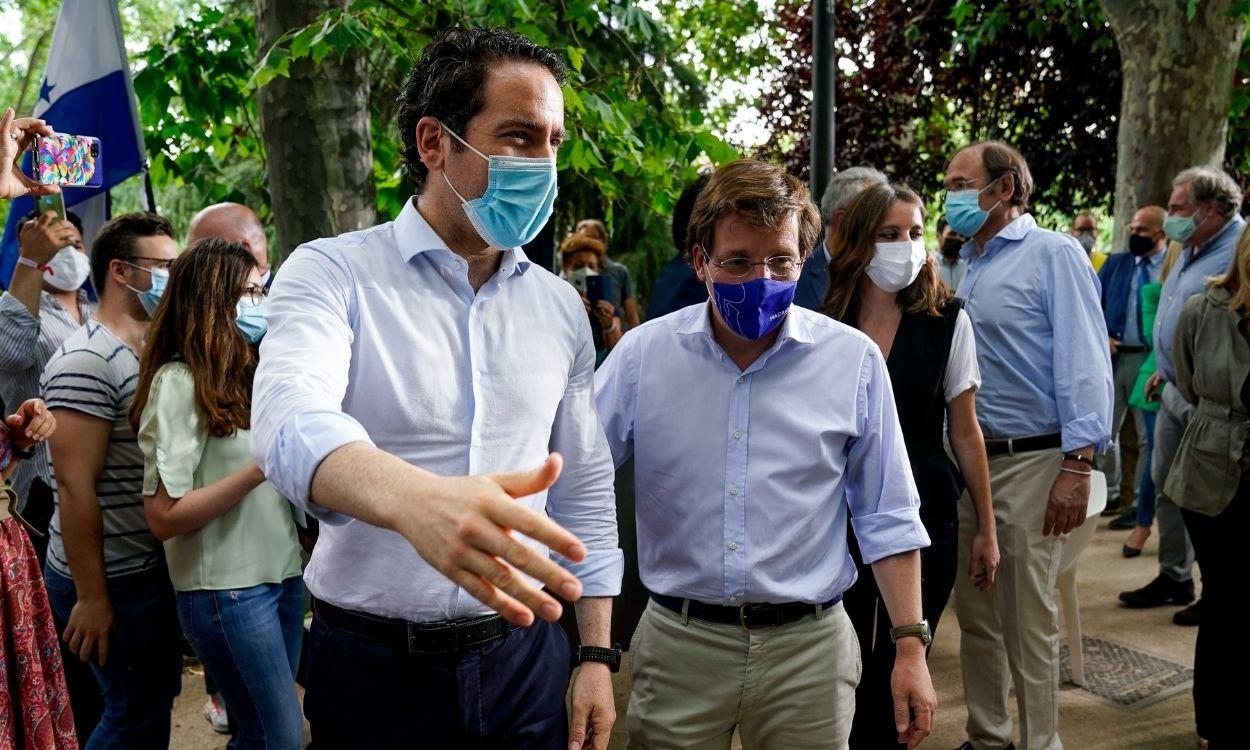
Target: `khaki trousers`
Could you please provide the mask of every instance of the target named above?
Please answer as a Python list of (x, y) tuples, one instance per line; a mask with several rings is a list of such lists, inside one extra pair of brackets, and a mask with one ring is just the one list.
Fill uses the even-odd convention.
[(784, 626), (746, 631), (736, 626), (707, 623), (679, 615), (650, 601), (631, 641), (631, 692), (627, 718), (630, 749), (728, 750), (736, 727), (745, 750), (840, 750), (846, 748), (854, 711), (854, 695), (861, 671), (858, 641), (842, 603)]
[(967, 735), (975, 750), (1000, 750), (1012, 742), (1012, 723), (1008, 708), (1008, 688), (1014, 683), (1021, 725), (1019, 750), (1062, 750), (1058, 732), (1059, 630), (1054, 593), (1064, 537), (1043, 536), (1042, 532), (1049, 491), (1063, 461), (1059, 451), (1048, 450), (993, 457), (988, 461), (1001, 562), (994, 585), (985, 594), (975, 589), (966, 573), (970, 563), (971, 541), (977, 530), (976, 514), (966, 492), (959, 504), (959, 572), (955, 586), (955, 608), (961, 630), (961, 664), (968, 714)]

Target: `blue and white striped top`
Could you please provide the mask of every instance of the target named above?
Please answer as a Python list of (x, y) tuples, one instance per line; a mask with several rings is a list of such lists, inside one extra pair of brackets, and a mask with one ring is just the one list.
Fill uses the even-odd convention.
[[(157, 564), (160, 545), (150, 532), (144, 513), (141, 493), (144, 465), (143, 455), (128, 419), (128, 411), (136, 389), (139, 373), (139, 361), (136, 352), (107, 328), (96, 321), (90, 321), (70, 336), (48, 363), (40, 382), (43, 397), (50, 409), (67, 409), (109, 421), (113, 424), (104, 466), (96, 482), (96, 494), (101, 507), (103, 556), (107, 576), (111, 578), (147, 570)], [(54, 461), (51, 475), (58, 505), (51, 522), (48, 562), (61, 575), (71, 576), (61, 534), (60, 498)]]

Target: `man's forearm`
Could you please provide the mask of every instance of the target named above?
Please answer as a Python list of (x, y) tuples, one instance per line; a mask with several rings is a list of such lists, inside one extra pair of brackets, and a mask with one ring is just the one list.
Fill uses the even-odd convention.
[(62, 539), (78, 598), (92, 598), (107, 597), (107, 577), (103, 558), (102, 537), (102, 514), (94, 491), (71, 491), (63, 482), (59, 489), (58, 501), (60, 513)]
[(611, 627), (612, 597), (585, 597), (575, 602), (575, 611), (578, 628), (582, 645), (606, 648), (611, 646)]
[(439, 476), (418, 468), (363, 441), (345, 445), (332, 452), (321, 462), (313, 477), (310, 494), (310, 501), (325, 509), (343, 514), (381, 528), (393, 529), (395, 524), (395, 505), (415, 492), (419, 494), (424, 490), (433, 492)]
[(37, 319), (39, 315), (40, 294), (42, 290), (43, 278), (41, 270), (18, 264), (15, 269), (7, 292), (24, 305), (31, 315)]
[(919, 550), (913, 550), (880, 559), (872, 564), (873, 573), (894, 627), (919, 623), (923, 618), (921, 590), (921, 566)]

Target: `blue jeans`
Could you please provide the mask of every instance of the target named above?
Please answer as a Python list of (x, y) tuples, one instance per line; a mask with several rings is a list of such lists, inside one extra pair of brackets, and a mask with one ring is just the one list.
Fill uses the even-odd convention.
[(1138, 500), (1136, 524), (1148, 528), (1152, 526), (1154, 521), (1156, 498), (1156, 488), (1152, 476), (1152, 467), (1151, 463), (1154, 451), (1154, 436), (1157, 413), (1143, 410), (1141, 412), (1145, 426), (1145, 435), (1148, 448), (1145, 454), (1146, 458), (1146, 465), (1141, 475), (1141, 479), (1138, 491)]
[[(148, 571), (107, 579), (107, 589), (114, 616), (114, 630), (110, 633), (106, 666), (91, 661), (92, 672), (100, 687), (104, 703), (103, 713), (84, 750), (164, 750), (169, 747), (171, 711), (174, 698), (180, 691), (182, 658), (172, 589), (166, 568), (160, 565)], [(77, 598), (73, 581), (47, 566), (44, 575), (51, 606), (60, 622), (67, 622)]]
[(180, 591), (176, 594), (178, 614), (186, 637), (217, 686), (236, 733), (228, 745), (232, 749), (298, 750), (302, 744), (303, 721), (295, 683), (303, 631), (304, 591), (302, 579), (296, 575), (280, 583), (259, 585), (241, 589)]

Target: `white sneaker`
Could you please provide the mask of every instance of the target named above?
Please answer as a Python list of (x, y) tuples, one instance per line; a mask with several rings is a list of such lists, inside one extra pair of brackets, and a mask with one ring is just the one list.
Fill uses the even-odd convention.
[(229, 734), (229, 728), (228, 719), (225, 707), (219, 703), (217, 696), (210, 696), (204, 707), (203, 712), (204, 717), (208, 721), (215, 732), (221, 734)]

